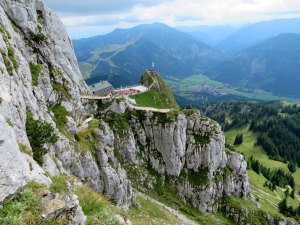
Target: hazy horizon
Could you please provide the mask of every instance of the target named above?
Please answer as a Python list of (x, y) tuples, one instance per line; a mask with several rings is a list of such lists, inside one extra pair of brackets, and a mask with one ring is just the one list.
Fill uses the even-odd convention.
[(164, 23), (172, 27), (187, 26), (217, 25), (239, 27), (249, 24), (261, 21), (277, 19), (294, 18), (300, 18), (300, 2), (296, 0), (283, 0), (279, 1), (269, 0), (230, 0), (225, 2), (220, 0), (204, 0), (200, 2), (196, 0), (166, 0), (160, 1), (156, 0), (148, 1), (149, 0), (139, 1), (134, 0), (120, 1), (88, 0), (81, 2), (71, 2), (68, 0), (44, 0), (60, 17), (67, 29), (71, 38), (76, 39), (84, 38), (108, 33), (117, 28), (129, 28), (137, 25), (157, 22)]

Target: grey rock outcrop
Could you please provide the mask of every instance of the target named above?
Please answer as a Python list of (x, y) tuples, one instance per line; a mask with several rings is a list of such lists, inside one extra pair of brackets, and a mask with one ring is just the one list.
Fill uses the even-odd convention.
[[(126, 163), (132, 166), (137, 165), (147, 167), (149, 163), (157, 173), (174, 177), (176, 187), (181, 198), (185, 201), (190, 201), (200, 212), (210, 212), (218, 210), (217, 200), (225, 196), (236, 195), (243, 197), (250, 196), (250, 188), (246, 168), (246, 163), (242, 155), (225, 150), (225, 138), (219, 125), (215, 122), (197, 113), (187, 116), (181, 113), (172, 118), (168, 118), (171, 114), (163, 114), (159, 115), (151, 112), (141, 112), (138, 116), (133, 118), (130, 122), (131, 128), (124, 132), (126, 138), (115, 138), (116, 144), (119, 148)], [(195, 182), (190, 174), (198, 174)], [(141, 175), (140, 181), (145, 180), (145, 175)], [(149, 187), (154, 185), (147, 184)]]
[(31, 157), (19, 151), (19, 147), (13, 130), (6, 122), (0, 114), (0, 179), (0, 204), (6, 197), (12, 197), (15, 193), (21, 189), (26, 185), (28, 181), (33, 180), (46, 184), (48, 184), (52, 181), (44, 175), (44, 172)]
[(86, 217), (83, 212), (78, 200), (77, 196), (73, 194), (67, 195), (63, 195), (47, 193), (42, 199), (41, 202), (41, 206), (42, 214), (41, 216), (44, 221), (47, 221), (55, 219), (61, 219), (67, 221), (67, 224), (72, 225), (82, 225), (86, 224)]
[[(134, 198), (131, 183), (127, 177), (126, 171), (121, 166), (118, 158), (115, 154), (115, 149), (114, 144), (115, 138), (113, 132), (105, 122), (101, 121), (100, 127), (93, 132), (95, 137), (99, 142), (96, 149), (96, 155), (98, 159), (100, 167), (101, 175), (103, 179), (104, 183), (104, 193), (117, 205), (125, 209), (134, 202)], [(110, 166), (109, 160), (112, 164)]]
[[(250, 214), (254, 212), (248, 211), (248, 209), (243, 207), (241, 208), (237, 208), (226, 206), (224, 210), (226, 216), (232, 218), (237, 224), (241, 225), (256, 224), (261, 223), (259, 224), (272, 225), (298, 225), (300, 224), (290, 218), (281, 218), (277, 216), (275, 217), (269, 214), (262, 212), (259, 218), (257, 218), (257, 215), (252, 215)], [(254, 220), (256, 221), (251, 221)]]

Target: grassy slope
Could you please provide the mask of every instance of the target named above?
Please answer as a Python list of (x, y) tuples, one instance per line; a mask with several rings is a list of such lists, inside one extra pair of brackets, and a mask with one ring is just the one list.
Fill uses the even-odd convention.
[[(230, 87), (220, 82), (215, 81), (203, 75), (193, 75), (186, 78), (179, 80), (181, 79), (173, 78), (168, 77), (167, 81), (169, 85), (177, 87), (181, 93), (179, 94), (183, 96), (185, 96), (184, 92), (189, 91), (195, 90), (196, 89), (202, 84), (208, 84), (213, 85), (221, 91), (232, 95), (242, 96), (248, 98), (267, 101), (268, 100), (286, 100), (290, 101), (295, 102), (295, 101), (300, 102), (300, 99), (293, 99), (276, 96), (272, 95), (272, 93), (261, 90), (255, 90), (251, 91), (245, 90), (239, 90), (235, 88)], [(187, 95), (191, 97), (192, 94)]]
[(77, 190), (77, 195), (79, 196), (79, 200), (84, 212), (88, 218), (88, 224), (97, 224), (102, 222), (107, 225), (119, 225), (119, 223), (114, 219), (115, 215), (119, 215), (124, 218), (129, 220), (135, 225), (155, 225), (166, 224), (164, 225), (182, 224), (182, 221), (175, 215), (163, 207), (156, 204), (141, 196), (136, 197), (136, 201), (140, 204), (140, 208), (136, 208), (135, 206), (131, 206), (128, 211), (123, 211), (109, 202), (106, 197), (102, 195), (87, 187), (82, 187)]
[(159, 108), (161, 109), (172, 108), (172, 105), (165, 101), (165, 97), (161, 96), (161, 94), (155, 90), (152, 89), (144, 93), (132, 96), (131, 97), (133, 100), (134, 98), (136, 102), (139, 106), (150, 107)]
[[(160, 108), (178, 108), (178, 106), (169, 87), (165, 81), (158, 74), (154, 72), (151, 72), (153, 77), (157, 80), (159, 88), (155, 88), (154, 86), (148, 91), (141, 94), (133, 95), (130, 97), (135, 100), (139, 106), (149, 107)], [(142, 77), (142, 79), (141, 83), (149, 87), (153, 82), (152, 78), (147, 74), (149, 73), (145, 73)]]
[[(264, 151), (261, 146), (253, 146), (256, 141), (256, 134), (248, 130), (249, 126), (240, 128), (234, 129), (225, 133), (226, 140), (229, 144), (233, 145), (235, 137), (238, 133), (243, 133), (244, 139), (243, 143), (235, 148), (240, 152), (243, 153), (246, 158), (248, 158), (252, 156), (266, 166), (273, 169), (282, 169), (287, 172), (288, 172), (287, 164), (277, 161), (269, 159), (267, 155)], [(277, 187), (276, 191), (274, 192), (267, 188), (262, 186), (266, 180), (261, 174), (259, 175), (250, 169), (248, 172), (250, 182), (254, 195), (259, 198), (259, 201), (263, 209), (271, 213), (276, 215), (280, 215), (277, 209), (278, 204), (284, 195), (284, 189)], [(296, 187), (296, 194), (300, 189), (300, 179), (299, 181), (300, 173), (299, 167), (293, 175), (295, 179)], [(299, 202), (299, 197), (300, 196), (296, 195), (296, 200), (289, 198), (288, 200), (288, 204), (298, 208)]]

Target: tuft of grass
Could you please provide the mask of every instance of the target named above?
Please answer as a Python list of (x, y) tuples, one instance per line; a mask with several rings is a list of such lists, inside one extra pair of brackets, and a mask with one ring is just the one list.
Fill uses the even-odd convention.
[(26, 190), (18, 194), (17, 195), (14, 199), (4, 204), (2, 209), (0, 211), (0, 224), (5, 225), (23, 224), (27, 224), (27, 222), (34, 222), (31, 224), (38, 224), (36, 223), (39, 219), (39, 213), (40, 197), (39, 197), (33, 193), (30, 189), (26, 189)]
[(60, 175), (61, 176), (57, 176), (51, 177), (52, 182), (49, 188), (50, 191), (54, 193), (64, 194), (67, 193), (67, 185), (66, 178), (64, 176)]
[(88, 151), (90, 152), (94, 152), (95, 150), (96, 141), (93, 135), (93, 130), (98, 127), (99, 127), (99, 120), (94, 119), (94, 120), (91, 121), (87, 130), (79, 132), (75, 135), (76, 140), (75, 145), (75, 149), (80, 152), (84, 153)]
[(87, 217), (87, 224), (90, 225), (97, 224), (114, 225), (118, 225), (120, 224), (116, 218), (115, 217), (113, 212), (111, 208), (112, 207), (110, 202), (103, 197), (101, 195), (90, 188), (83, 186), (76, 191), (81, 206), (84, 213)]
[(2, 55), (3, 57), (4, 62), (6, 69), (11, 76), (13, 75), (13, 65), (9, 59), (6, 55)]
[(41, 10), (36, 10), (38, 21), (42, 21), (43, 19), (43, 11)]
[(19, 142), (18, 141), (19, 149), (19, 150), (23, 153), (27, 154), (31, 156), (33, 156), (33, 154), (31, 150), (29, 149), (28, 148), (28, 147), (23, 144)]
[(13, 65), (13, 66), (16, 71), (19, 67), (19, 64), (15, 58), (15, 56), (14, 49), (10, 46), (7, 48), (8, 52), (8, 56)]
[(2, 209), (0, 209), (0, 225), (20, 225), (24, 224), (55, 225), (63, 225), (67, 222), (59, 219), (50, 220), (46, 222), (42, 220), (41, 215), (42, 214), (41, 209), (41, 198), (43, 191), (45, 187), (35, 182), (31, 182), (27, 185), (26, 189), (17, 194), (13, 199), (5, 202)]
[(33, 86), (37, 86), (38, 84), (38, 80), (40, 73), (42, 69), (42, 65), (40, 64), (29, 63), (31, 73), (32, 77), (32, 84)]

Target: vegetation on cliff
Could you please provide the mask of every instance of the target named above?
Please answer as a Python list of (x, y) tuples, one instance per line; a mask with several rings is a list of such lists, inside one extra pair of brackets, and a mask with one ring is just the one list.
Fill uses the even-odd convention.
[(171, 109), (177, 109), (179, 108), (167, 83), (163, 80), (159, 74), (154, 71), (150, 70), (147, 70), (144, 74), (141, 79), (141, 83), (151, 89), (147, 90), (149, 91), (139, 94), (131, 96), (131, 98), (135, 99), (138, 105), (148, 107)]

